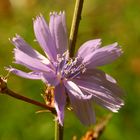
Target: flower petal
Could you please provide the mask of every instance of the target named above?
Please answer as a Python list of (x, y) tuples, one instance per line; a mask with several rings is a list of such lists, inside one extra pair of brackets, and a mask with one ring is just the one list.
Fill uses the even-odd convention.
[(21, 77), (29, 79), (35, 79), (33, 80), (37, 79), (35, 80), (41, 79), (41, 78), (39, 73), (31, 72), (27, 73), (17, 69), (15, 68), (9, 67), (5, 69), (8, 70), (8, 71), (13, 73)]
[(40, 61), (39, 59), (35, 58), (34, 58), (23, 52), (17, 48), (14, 49), (15, 57), (15, 63), (20, 64), (27, 67), (28, 68), (34, 71), (41, 71), (44, 72), (42, 71), (47, 72), (52, 71), (52, 69)]
[(84, 58), (83, 62), (87, 68), (91, 69), (96, 67), (99, 66), (100, 66), (111, 63), (112, 62), (118, 58), (122, 54), (122, 50), (118, 44), (116, 43), (109, 45), (98, 49), (94, 51), (94, 52), (89, 55), (88, 55)]
[(81, 89), (83, 93), (91, 95), (92, 93), (93, 99), (94, 101), (99, 104), (107, 108), (113, 112), (116, 112), (122, 107), (120, 106), (124, 105), (123, 100), (117, 97), (112, 96), (108, 94), (105, 94), (108, 92), (104, 91), (105, 92), (97, 90), (98, 87), (97, 86), (95, 90), (94, 88), (96, 87), (93, 88), (93, 85), (85, 82), (82, 83), (80, 80), (78, 84)]
[(55, 108), (57, 112), (59, 122), (63, 127), (64, 114), (64, 110), (66, 103), (66, 99), (65, 88), (63, 84), (62, 83), (58, 84), (55, 88), (54, 93), (55, 97), (54, 95), (55, 99)]
[(37, 17), (34, 21), (34, 30), (36, 38), (40, 45), (43, 49), (48, 57), (50, 59), (54, 61), (56, 60), (57, 56), (57, 52), (55, 44), (50, 32), (49, 28), (46, 22), (45, 21), (44, 17), (41, 15)]
[(42, 74), (42, 78), (43, 82), (49, 84), (53, 86), (57, 86), (60, 82), (60, 81), (54, 73), (53, 72), (45, 73), (47, 72), (43, 73)]
[(108, 90), (112, 92), (112, 94), (116, 95), (114, 96), (122, 97), (124, 96), (124, 92), (119, 86), (117, 83), (117, 82), (114, 78), (102, 71), (98, 69), (88, 69), (90, 70), (86, 70), (86, 72), (82, 74), (77, 78), (80, 80), (87, 81), (91, 83), (93, 83), (97, 85), (100, 85), (100, 87), (104, 87), (103, 88)]
[(65, 51), (66, 52), (68, 45), (67, 33), (66, 29), (66, 25), (65, 12), (60, 12), (59, 14), (55, 12), (51, 13), (50, 14), (50, 21), (49, 26), (51, 34), (53, 37), (56, 45), (57, 51), (57, 53), (62, 55)]
[(89, 99), (92, 97), (90, 96), (84, 95), (80, 89), (74, 82), (70, 81), (64, 81), (64, 84), (68, 91), (74, 96), (78, 99)]
[(91, 100), (78, 99), (78, 98), (73, 95), (73, 93), (72, 93), (68, 90), (67, 92), (69, 96), (71, 104), (72, 107), (75, 113), (80, 120), (84, 125), (91, 125), (95, 123), (95, 114), (93, 110)]
[(92, 53), (97, 49), (100, 47), (101, 43), (101, 39), (93, 39), (95, 40), (90, 40), (84, 43), (79, 49), (77, 53), (77, 56), (81, 58), (83, 58)]
[(12, 40), (11, 41), (14, 46), (16, 46), (16, 48), (28, 55), (34, 58), (37, 58), (38, 59), (46, 65), (50, 66), (48, 65), (50, 65), (50, 61), (45, 57), (35, 50), (29, 45), (18, 35), (15, 36), (17, 37), (12, 38)]
[[(80, 77), (81, 78), (74, 79), (74, 81), (80, 88), (84, 94), (88, 94), (93, 96), (93, 100), (97, 103), (109, 109), (114, 112), (117, 112), (122, 105), (124, 105), (124, 103), (122, 99), (121, 100), (122, 95), (119, 93), (118, 92), (120, 91), (122, 93), (121, 89), (117, 86), (117, 84), (111, 82), (105, 79), (105, 77), (101, 77), (97, 75), (96, 74), (98, 73), (95, 73), (95, 77), (94, 75), (94, 71), (93, 74), (91, 75), (86, 74)], [(95, 71), (96, 72), (96, 69)]]

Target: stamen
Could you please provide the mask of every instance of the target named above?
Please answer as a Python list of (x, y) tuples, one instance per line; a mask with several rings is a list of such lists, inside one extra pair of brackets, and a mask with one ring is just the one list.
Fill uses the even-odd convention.
[(69, 55), (66, 51), (63, 55), (59, 55), (58, 53), (57, 58), (56, 73), (60, 77), (63, 79), (64, 78), (71, 78), (71, 79), (78, 76), (79, 74), (85, 72), (85, 68), (84, 64), (80, 63), (80, 62), (77, 58), (71, 59), (73, 58), (68, 58), (68, 54)]

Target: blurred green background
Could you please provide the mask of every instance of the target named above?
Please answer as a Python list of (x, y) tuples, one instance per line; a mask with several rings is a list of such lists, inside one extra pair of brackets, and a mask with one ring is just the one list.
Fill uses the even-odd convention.
[[(85, 0), (82, 14), (82, 18), (79, 29), (77, 44), (77, 48), (84, 42), (90, 39), (97, 38), (102, 38), (104, 45), (115, 42), (117, 41), (123, 48), (124, 52), (123, 56), (113, 64), (103, 67), (103, 69), (117, 79), (120, 85), (126, 93), (125, 100), (125, 106), (120, 110), (118, 114), (114, 114), (112, 119), (110, 121), (100, 139), (103, 140), (136, 140), (140, 139), (140, 1), (138, 0)], [(13, 60), (13, 52), (12, 54), (13, 47), (8, 39), (13, 37), (17, 33), (21, 35), (24, 39), (36, 49), (40, 50), (39, 46), (34, 41), (34, 36), (32, 22), (32, 18), (41, 13), (45, 16), (47, 21), (49, 21), (49, 11), (58, 11), (62, 10), (66, 11), (68, 32), (70, 31), (71, 24), (75, 1), (73, 0), (8, 0), (0, 0), (0, 75), (6, 75), (7, 73), (3, 68), (10, 65), (15, 66), (12, 62)], [(20, 101), (4, 95), (0, 95), (0, 140), (54, 140), (54, 126), (53, 117), (50, 113), (45, 113), (35, 114), (40, 108)], [(8, 82), (9, 87), (15, 91), (34, 99), (43, 102), (43, 100), (40, 95), (44, 91), (44, 86), (41, 81), (35, 81), (24, 79), (14, 75), (10, 75)], [(79, 139), (89, 128), (82, 125), (72, 112), (66, 111), (65, 120), (64, 140), (71, 140), (75, 134)], [(97, 106), (96, 108), (97, 120), (101, 117), (109, 113), (110, 112)], [(19, 66), (15, 67), (24, 68)]]

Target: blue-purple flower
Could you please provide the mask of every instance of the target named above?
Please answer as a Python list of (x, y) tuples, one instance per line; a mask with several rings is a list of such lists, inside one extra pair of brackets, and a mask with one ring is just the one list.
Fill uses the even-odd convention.
[(31, 72), (24, 72), (15, 68), (10, 67), (8, 70), (13, 73), (19, 76), (30, 79), (41, 79), (46, 85), (54, 87), (54, 103), (58, 118), (60, 124), (63, 125), (64, 115), (64, 111), (66, 104), (67, 100), (65, 99), (69, 98), (71, 106), (73, 110), (82, 123), (86, 125), (90, 125), (95, 123), (95, 114), (93, 108), (93, 101), (100, 105), (116, 113), (124, 103), (122, 99), (123, 94), (116, 81), (110, 76), (97, 68), (97, 67), (108, 64), (112, 62), (118, 58), (122, 53), (121, 47), (116, 43), (101, 47), (101, 39), (90, 40), (84, 43), (79, 49), (74, 59), (69, 57), (68, 44), (67, 29), (66, 31), (65, 13), (63, 12), (58, 13), (54, 12), (50, 14), (50, 21), (48, 25), (42, 15), (37, 16), (35, 20), (34, 18), (33, 25), (36, 39), (43, 50), (45, 54), (43, 55), (38, 52), (31, 47), (18, 35), (10, 40), (15, 47), (14, 52), (15, 59), (15, 63), (22, 65), (28, 68)]

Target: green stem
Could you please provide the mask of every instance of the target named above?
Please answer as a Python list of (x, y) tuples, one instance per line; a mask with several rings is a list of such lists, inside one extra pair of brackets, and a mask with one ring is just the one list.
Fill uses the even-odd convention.
[[(73, 57), (74, 54), (76, 41), (77, 37), (78, 29), (81, 18), (81, 14), (84, 0), (76, 0), (75, 8), (73, 16), (73, 20), (72, 22), (70, 34), (69, 41), (70, 45), (69, 43), (70, 54), (70, 57)], [(63, 140), (63, 133), (64, 127), (60, 125), (57, 119), (56, 118), (55, 125), (55, 140)]]
[(55, 140), (63, 140), (63, 129), (64, 127), (60, 125), (57, 119), (55, 121)]
[(72, 22), (70, 34), (69, 41), (70, 45), (69, 43), (70, 51), (70, 57), (73, 57), (74, 54), (76, 41), (77, 37), (78, 29), (81, 18), (81, 14), (83, 6), (83, 4), (84, 0), (76, 0), (75, 8), (73, 17), (73, 21)]

